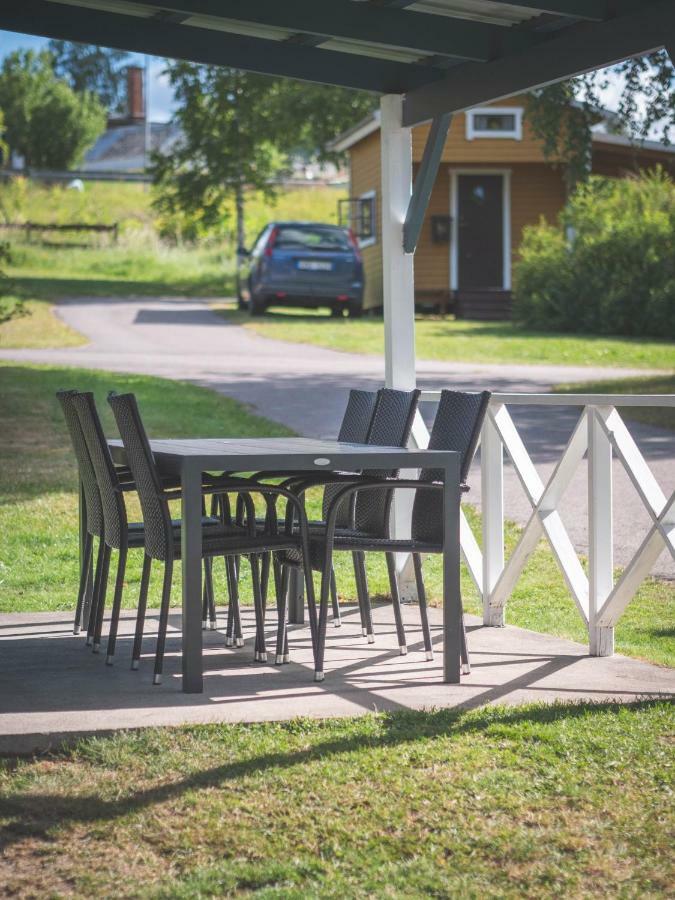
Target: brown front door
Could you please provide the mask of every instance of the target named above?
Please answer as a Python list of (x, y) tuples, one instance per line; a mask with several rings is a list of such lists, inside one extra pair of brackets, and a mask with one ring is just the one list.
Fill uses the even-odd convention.
[(458, 285), (460, 290), (489, 289), (503, 289), (503, 175), (475, 175), (458, 175)]

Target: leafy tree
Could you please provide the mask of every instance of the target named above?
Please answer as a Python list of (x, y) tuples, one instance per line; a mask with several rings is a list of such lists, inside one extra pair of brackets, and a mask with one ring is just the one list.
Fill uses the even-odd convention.
[(223, 227), (225, 199), (235, 198), (237, 244), (242, 247), (245, 237), (245, 195), (247, 189), (259, 190), (272, 199), (274, 195), (274, 179), (287, 169), (289, 155), (299, 150), (314, 151), (327, 155), (325, 148), (328, 141), (373, 105), (372, 97), (350, 91), (303, 84), (223, 67), (200, 66), (177, 61), (169, 65), (167, 71), (178, 105), (176, 117), (184, 136), (168, 156), (154, 155), (153, 172), (158, 191), (155, 205), (165, 216), (174, 217), (180, 213), (188, 226), (182, 229), (182, 236), (193, 238), (200, 233)]
[(105, 111), (96, 96), (88, 92), (76, 94), (66, 82), (58, 79), (54, 73), (49, 53), (19, 50), (7, 56), (0, 69), (0, 107), (3, 111), (6, 124), (5, 138), (11, 150), (24, 156), (26, 165), (45, 168), (66, 169), (80, 161), (83, 154), (105, 127)]
[(668, 146), (672, 129), (675, 125), (675, 69), (666, 51), (662, 50), (649, 55), (626, 60), (598, 74), (591, 73), (551, 85), (535, 92), (528, 97), (527, 118), (535, 134), (542, 140), (545, 156), (561, 163), (564, 167), (566, 183), (570, 192), (590, 175), (591, 141), (591, 127), (607, 115), (601, 100), (601, 93), (608, 85), (608, 74), (613, 74), (622, 85), (618, 108), (610, 117), (610, 126), (614, 132), (627, 134), (636, 144), (645, 139), (656, 124), (661, 126), (661, 140)]
[(80, 93), (89, 92), (97, 95), (104, 107), (110, 111), (117, 112), (124, 108), (126, 97), (126, 63), (130, 54), (123, 51), (61, 40), (50, 40), (48, 47), (52, 57), (54, 70), (57, 75), (67, 81), (74, 91)]

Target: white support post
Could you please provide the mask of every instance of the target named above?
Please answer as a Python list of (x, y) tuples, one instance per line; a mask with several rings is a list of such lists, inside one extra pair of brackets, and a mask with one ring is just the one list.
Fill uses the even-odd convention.
[[(416, 387), (413, 254), (405, 254), (403, 247), (403, 228), (412, 192), (412, 130), (402, 126), (402, 95), (386, 95), (381, 98), (381, 218), (383, 269), (383, 295), (385, 350), (385, 382), (387, 387), (402, 390), (412, 390)], [(413, 496), (413, 491), (404, 491), (395, 496), (392, 506), (391, 530), (394, 537), (409, 538)], [(408, 554), (396, 554), (396, 565), (402, 599), (416, 599), (416, 592)]]
[(589, 651), (592, 656), (611, 656), (614, 651), (614, 627), (602, 626), (598, 624), (598, 615), (613, 589), (612, 467), (612, 442), (602, 426), (601, 418), (607, 417), (611, 412), (611, 408), (601, 409), (589, 406), (587, 411), (588, 421), (588, 504), (589, 526)]
[(493, 591), (504, 568), (503, 452), (503, 448), (500, 436), (490, 416), (486, 416), (481, 435), (481, 482), (483, 549), (483, 620), (485, 625), (503, 627), (505, 623), (504, 605), (493, 607), (490, 602)]

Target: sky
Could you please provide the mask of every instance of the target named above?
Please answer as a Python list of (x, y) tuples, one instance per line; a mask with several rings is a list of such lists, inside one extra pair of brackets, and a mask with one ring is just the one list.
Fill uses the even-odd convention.
[[(174, 106), (173, 92), (166, 78), (162, 73), (165, 64), (163, 59), (158, 57), (149, 57), (150, 63), (150, 121), (161, 122), (170, 120)], [(47, 39), (14, 32), (0, 31), (0, 60), (13, 51), (19, 49), (33, 49), (37, 51), (47, 48), (48, 43)], [(130, 54), (128, 63), (144, 66), (146, 57), (139, 54)]]

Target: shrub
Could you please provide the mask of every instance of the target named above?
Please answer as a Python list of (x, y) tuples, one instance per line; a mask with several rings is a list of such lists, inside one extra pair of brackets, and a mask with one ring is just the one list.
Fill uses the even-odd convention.
[(558, 227), (544, 223), (525, 229), (514, 279), (514, 319), (525, 327), (544, 330), (665, 337), (675, 337), (675, 184), (662, 170), (633, 178), (616, 180), (594, 177), (577, 189), (561, 214)]

